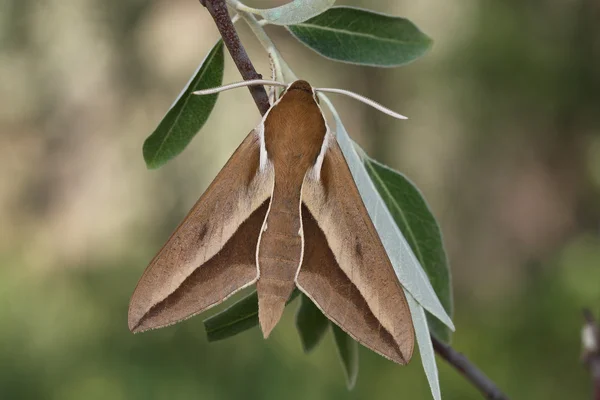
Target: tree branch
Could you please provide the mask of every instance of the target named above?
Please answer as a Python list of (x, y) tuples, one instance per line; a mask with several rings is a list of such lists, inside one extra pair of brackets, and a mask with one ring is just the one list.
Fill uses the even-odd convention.
[(432, 335), (431, 337), (434, 349), (438, 355), (451, 365), (458, 371), (480, 391), (487, 399), (494, 400), (508, 400), (508, 397), (497, 387), (495, 383), (488, 378), (484, 373), (473, 364), (462, 354), (453, 349), (452, 347), (440, 341)]
[[(258, 74), (249, 58), (248, 54), (244, 48), (234, 27), (228, 12), (225, 0), (200, 0), (200, 3), (205, 6), (212, 17), (230, 54), (236, 65), (244, 80), (262, 79), (262, 75)], [(249, 86), (248, 88), (262, 116), (266, 113), (270, 106), (266, 91), (263, 86)]]
[[(205, 6), (213, 18), (222, 37), (234, 61), (244, 80), (261, 79), (261, 75), (257, 73), (235, 30), (228, 13), (225, 0), (200, 0), (201, 4)], [(463, 355), (455, 351), (452, 347), (441, 342), (432, 336), (433, 345), (436, 352), (471, 382), (486, 398), (494, 400), (509, 400), (492, 381)], [(263, 86), (250, 86), (250, 91), (261, 114), (264, 115), (270, 107), (267, 94)]]
[(582, 359), (584, 363), (589, 370), (593, 383), (593, 400), (600, 400), (600, 328), (593, 315), (589, 309), (583, 309), (585, 323), (582, 329), (582, 349), (583, 347)]

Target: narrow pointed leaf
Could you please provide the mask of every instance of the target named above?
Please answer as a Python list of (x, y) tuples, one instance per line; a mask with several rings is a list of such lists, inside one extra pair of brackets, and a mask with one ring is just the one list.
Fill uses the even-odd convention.
[(335, 2), (335, 0), (294, 0), (281, 6), (269, 9), (265, 9), (257, 10), (261, 16), (271, 24), (280, 25), (286, 25), (297, 24), (305, 21), (320, 14), (332, 6)]
[(410, 308), (418, 346), (422, 363), (434, 400), (441, 400), (441, 395), (438, 371), (435, 358), (435, 355), (425, 311), (409, 292), (405, 290), (406, 297)]
[(143, 155), (148, 168), (152, 169), (160, 167), (183, 151), (207, 120), (215, 105), (218, 94), (202, 96), (193, 95), (192, 91), (220, 86), (222, 82), (224, 67), (223, 42), (219, 40), (200, 65), (195, 73), (165, 116), (153, 133), (145, 140), (143, 147)]
[(320, 93), (320, 98), (327, 104), (335, 120), (336, 126), (336, 136), (350, 169), (360, 194), (384, 246), (400, 282), (403, 286), (410, 309), (423, 367), (435, 400), (440, 400), (439, 380), (433, 347), (425, 313), (425, 309), (432, 313), (451, 329), (454, 330), (453, 323), (441, 304), (419, 262), (393, 219), (391, 214), (377, 190), (356, 150), (355, 146), (344, 127), (340, 118), (328, 97)]
[(352, 389), (355, 385), (358, 374), (359, 363), (358, 362), (358, 343), (343, 331), (343, 330), (333, 323), (331, 323), (332, 330), (334, 337), (334, 339), (343, 368), (348, 389)]
[(208, 318), (204, 321), (207, 337), (209, 341), (216, 341), (228, 338), (258, 325), (258, 297), (255, 291), (248, 295), (221, 312)]
[[(361, 156), (368, 172), (391, 214), (426, 273), (436, 293), (448, 315), (452, 316), (453, 308), (451, 281), (449, 267), (440, 229), (428, 205), (420, 192), (409, 179), (400, 173), (370, 158), (363, 151)], [(428, 315), (429, 326), (433, 334), (442, 341), (449, 343), (451, 336), (451, 331), (438, 320)]]
[(311, 351), (316, 347), (323, 337), (329, 325), (329, 321), (323, 314), (306, 295), (302, 294), (301, 299), (300, 306), (296, 315), (296, 326), (300, 336), (304, 352), (307, 353)]
[(393, 218), (384, 201), (376, 188), (354, 146), (337, 112), (328, 98), (321, 92), (320, 97), (329, 107), (335, 120), (336, 125), (335, 130), (337, 140), (348, 164), (362, 199), (386, 250), (398, 279), (402, 285), (415, 299), (425, 309), (439, 319), (453, 331), (454, 327), (451, 319), (438, 298), (426, 274)]
[[(241, 299), (226, 309), (204, 320), (205, 330), (209, 341), (216, 341), (228, 338), (259, 325), (258, 312), (258, 297), (255, 291)], [(299, 294), (299, 290), (294, 290), (287, 303), (288, 305)]]
[(428, 51), (432, 44), (432, 40), (407, 19), (351, 7), (333, 7), (321, 14), (304, 22), (287, 26), (288, 30), (300, 41), (313, 50), (325, 57), (343, 62), (382, 67), (391, 67), (403, 65), (415, 60)]

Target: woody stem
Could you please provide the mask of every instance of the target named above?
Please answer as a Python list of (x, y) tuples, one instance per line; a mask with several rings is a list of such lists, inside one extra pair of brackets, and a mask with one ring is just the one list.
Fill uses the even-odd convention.
[(482, 371), (469, 361), (467, 357), (453, 349), (451, 346), (440, 341), (432, 335), (431, 337), (434, 349), (438, 355), (451, 365), (478, 389), (487, 399), (494, 400), (508, 400), (508, 397), (497, 387), (495, 383), (488, 378)]
[[(200, 0), (200, 3), (205, 6), (212, 17), (232, 58), (244, 80), (262, 79), (262, 75), (258, 74), (241, 42), (232, 22), (226, 5), (225, 0)], [(266, 91), (263, 86), (249, 86), (248, 88), (256, 104), (258, 109), (263, 116), (266, 113), (270, 106)]]

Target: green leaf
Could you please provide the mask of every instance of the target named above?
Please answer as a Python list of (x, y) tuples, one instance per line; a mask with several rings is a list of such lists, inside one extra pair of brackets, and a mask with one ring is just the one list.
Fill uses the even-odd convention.
[(324, 57), (343, 62), (380, 67), (389, 67), (398, 66), (411, 62), (423, 55), (432, 45), (431, 39), (419, 30), (413, 23), (406, 19), (351, 7), (334, 7), (315, 17), (299, 24), (287, 26), (287, 29), (300, 41)]
[(335, 0), (295, 0), (281, 6), (269, 9), (252, 10), (260, 15), (271, 24), (280, 25), (286, 25), (297, 24), (305, 21), (320, 14), (332, 6), (335, 2)]
[(350, 138), (335, 108), (327, 96), (320, 92), (319, 97), (329, 108), (335, 120), (335, 126), (336, 138), (344, 156), (365, 206), (386, 251), (397, 277), (404, 288), (409, 292), (422, 307), (442, 321), (445, 325), (454, 331), (454, 324), (441, 303), (424, 270), (393, 218), (382, 197), (378, 191), (363, 162), (356, 149), (360, 149)]
[(182, 152), (205, 123), (213, 109), (217, 99), (217, 94), (202, 96), (192, 95), (192, 91), (220, 86), (223, 78), (224, 64), (223, 44), (220, 39), (203, 61), (196, 72), (153, 133), (145, 141), (143, 147), (143, 154), (147, 167), (151, 169), (158, 168)]
[(329, 324), (329, 321), (323, 314), (306, 295), (302, 294), (300, 306), (296, 315), (296, 326), (299, 333), (303, 348), (305, 353), (312, 351), (318, 344), (324, 335)]
[[(255, 291), (235, 303), (228, 308), (208, 318), (203, 321), (205, 326), (207, 337), (209, 341), (216, 341), (228, 338), (251, 328), (259, 324), (258, 313), (258, 297)], [(288, 305), (298, 294), (298, 290), (294, 290), (287, 302)]]
[[(448, 315), (452, 316), (453, 304), (450, 271), (440, 229), (428, 205), (420, 192), (413, 183), (400, 173), (364, 155), (363, 160), (368, 172), (391, 214), (426, 273), (436, 293)], [(430, 329), (437, 338), (445, 342), (450, 342), (451, 332), (445, 325), (428, 314)]]
[(438, 373), (429, 330), (424, 311), (429, 311), (454, 331), (454, 326), (451, 320), (436, 294), (426, 274), (393, 218), (377, 189), (357, 151), (358, 147), (351, 140), (337, 112), (328, 98), (322, 92), (319, 97), (329, 108), (335, 120), (335, 127), (336, 137), (370, 217), (389, 257), (395, 272), (404, 289), (410, 309), (417, 342), (421, 355), (421, 362), (428, 380), (433, 395), (436, 400), (440, 400)]
[(228, 338), (258, 325), (258, 297), (256, 291), (248, 295), (221, 312), (208, 318), (204, 321), (207, 337), (209, 341), (216, 341)]
[(358, 374), (359, 363), (358, 362), (358, 343), (343, 331), (343, 330), (333, 323), (331, 323), (334, 338), (340, 359), (341, 360), (345, 375), (348, 389), (352, 389), (355, 385)]

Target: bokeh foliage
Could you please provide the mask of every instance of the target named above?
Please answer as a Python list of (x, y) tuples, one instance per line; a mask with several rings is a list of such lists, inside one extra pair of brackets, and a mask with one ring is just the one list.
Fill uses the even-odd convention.
[[(294, 327), (293, 305), (268, 341), (263, 341), (257, 328), (217, 344), (207, 344), (201, 319), (195, 318), (168, 329), (132, 336), (126, 328), (126, 310), (131, 291), (150, 256), (160, 246), (201, 191), (189, 178), (208, 182), (217, 170), (205, 171), (194, 159), (211, 156), (201, 149), (205, 143), (224, 153), (223, 162), (240, 137), (221, 145), (206, 136), (181, 163), (150, 178), (138, 154), (144, 131), (149, 133), (216, 38), (203, 31), (185, 51), (192, 54), (200, 36), (208, 41), (184, 71), (168, 70), (161, 59), (148, 56), (161, 42), (140, 39), (144, 31), (173, 25), (173, 17), (200, 13), (200, 6), (183, 1), (125, 2), (46, 2), (43, 7), (31, 0), (14, 0), (3, 3), (0, 41), (6, 54), (0, 60), (3, 103), (1, 123), (0, 236), (0, 397), (11, 399), (177, 399), (200, 398), (294, 399), (431, 398), (417, 359), (403, 369), (361, 348), (361, 373), (353, 393), (346, 390), (330, 333), (313, 353), (305, 355)], [(324, 62), (312, 76), (310, 64), (302, 68), (316, 84), (327, 76), (383, 102), (410, 115), (409, 123), (398, 128), (372, 115), (354, 115), (370, 154), (401, 170), (420, 185), (442, 223), (454, 272), (456, 333), (452, 345), (473, 360), (513, 398), (540, 399), (590, 398), (589, 376), (579, 363), (580, 307), (589, 306), (598, 313), (600, 248), (598, 233), (600, 182), (600, 116), (600, 62), (598, 25), (593, 1), (527, 3), (519, 1), (443, 5), (434, 1), (380, 3), (380, 11), (402, 10), (437, 40), (432, 55), (400, 72), (375, 75), (360, 67), (343, 75)], [(439, 362), (444, 399), (479, 399), (480, 395), (449, 367)], [(168, 212), (157, 215), (146, 210), (149, 197), (168, 206)], [(85, 185), (86, 181), (120, 197), (107, 199)], [(84, 213), (69, 200), (76, 195), (85, 199)], [(129, 193), (118, 184), (126, 178), (130, 185), (145, 182)], [(90, 89), (103, 87), (106, 64), (110, 71), (106, 93)], [(89, 154), (119, 168), (104, 170), (96, 166), (99, 162)], [(136, 153), (137, 163), (119, 161), (119, 151), (127, 161)], [(139, 205), (133, 218), (121, 212)], [(92, 37), (83, 47), (72, 40)], [(251, 121), (257, 118), (256, 110), (247, 110)], [(317, 62), (306, 50), (300, 56)], [(384, 97), (393, 88), (398, 95)], [(77, 238), (91, 242), (85, 248)]]

